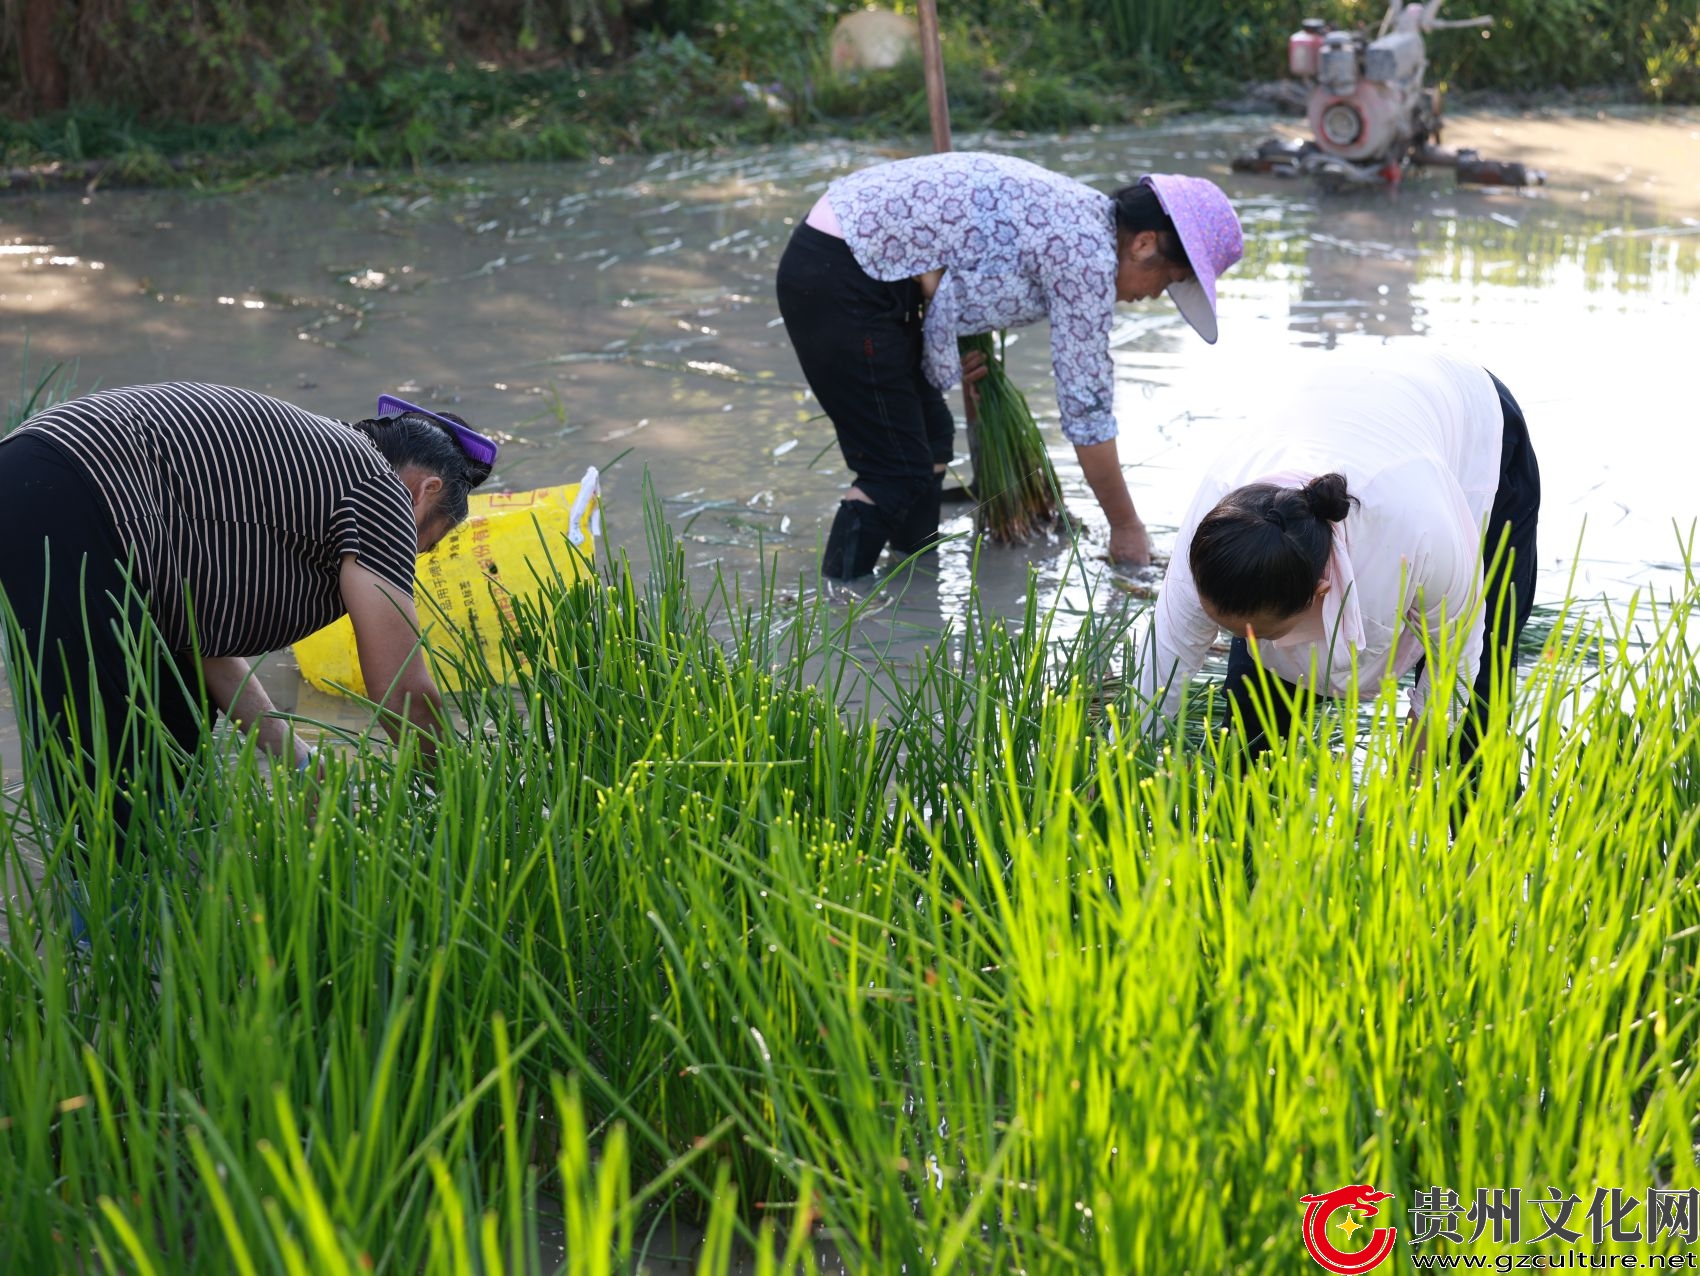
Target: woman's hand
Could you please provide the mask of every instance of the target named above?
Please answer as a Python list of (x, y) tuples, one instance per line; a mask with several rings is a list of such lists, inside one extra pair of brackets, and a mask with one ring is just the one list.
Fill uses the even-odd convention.
[(984, 351), (973, 350), (964, 354), (961, 361), (963, 390), (970, 412), (977, 412), (979, 407), (978, 383), (990, 373), (990, 363)]
[(299, 766), (310, 752), (305, 742), (295, 735), (287, 718), (279, 715), (250, 660), (238, 657), (206, 657), (201, 660), (202, 675), (209, 695), (216, 707), (241, 729), (255, 733), (262, 750), (272, 758), (293, 766)]
[(1150, 539), (1144, 524), (1136, 517), (1131, 523), (1110, 527), (1109, 558), (1114, 564), (1130, 566), (1148, 566), (1151, 561)]

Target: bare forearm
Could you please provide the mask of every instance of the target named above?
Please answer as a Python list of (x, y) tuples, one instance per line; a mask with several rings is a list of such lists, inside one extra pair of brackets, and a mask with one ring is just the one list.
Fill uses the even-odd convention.
[(1149, 536), (1136, 510), (1122, 474), (1115, 439), (1096, 444), (1076, 447), (1077, 456), (1089, 485), (1104, 512), (1110, 527), (1109, 556), (1113, 562), (1134, 566), (1145, 566), (1151, 561)]
[(408, 731), (416, 732), (422, 760), (428, 765), (434, 764), (439, 738), (445, 718), (441, 694), (432, 686), (405, 691), (396, 688), (385, 699), (382, 720), (385, 729), (398, 746)]
[(355, 631), (362, 676), (369, 695), (380, 702), (379, 721), (398, 745), (409, 732), (417, 732), (421, 759), (429, 766), (435, 763), (437, 741), (445, 722), (442, 697), (428, 671), (421, 651), (420, 626), (411, 594), (365, 569), (352, 554), (344, 556), (341, 574), (342, 595)]
[(288, 719), (280, 715), (260, 681), (251, 662), (239, 657), (204, 658), (202, 668), (209, 695), (220, 710), (242, 730), (254, 733), (262, 749), (271, 756), (297, 764), (308, 756), (307, 745), (297, 738)]
[(1113, 529), (1138, 525), (1140, 521), (1121, 469), (1116, 441), (1111, 439), (1097, 444), (1076, 446), (1076, 452), (1084, 477)]

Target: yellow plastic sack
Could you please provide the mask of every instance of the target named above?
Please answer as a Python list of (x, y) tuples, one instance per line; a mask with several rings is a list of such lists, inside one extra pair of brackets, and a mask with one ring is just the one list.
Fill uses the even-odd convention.
[[(438, 686), (454, 690), (464, 683), (459, 668), (432, 655), (433, 637), (452, 651), (464, 650), (468, 636), (474, 639), (487, 667), (500, 679), (513, 676), (502, 659), (501, 636), (516, 599), (535, 599), (540, 592), (538, 578), (572, 580), (589, 575), (601, 526), (598, 472), (593, 466), (579, 483), (514, 493), (472, 494), (468, 518), (418, 561), (414, 591), (426, 643), (426, 657)], [(366, 694), (351, 621), (346, 616), (294, 644), (292, 649), (304, 677), (315, 688), (335, 694)], [(445, 624), (456, 631), (451, 637), (440, 633)]]

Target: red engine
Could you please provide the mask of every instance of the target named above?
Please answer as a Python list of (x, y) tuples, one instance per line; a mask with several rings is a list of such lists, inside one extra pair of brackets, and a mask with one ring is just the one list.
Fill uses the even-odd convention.
[(1427, 67), (1425, 34), (1434, 30), (1491, 25), (1492, 17), (1443, 22), (1437, 16), (1443, 0), (1405, 3), (1392, 0), (1375, 39), (1362, 32), (1330, 29), (1322, 19), (1306, 19), (1288, 41), (1288, 70), (1309, 86), (1306, 111), (1313, 138), (1307, 142), (1273, 140), (1234, 162), (1241, 171), (1308, 172), (1329, 180), (1360, 181), (1397, 180), (1406, 162), (1456, 165), (1461, 180), (1507, 184), (1539, 183), (1543, 176), (1517, 164), (1483, 161), (1470, 152), (1450, 152), (1440, 147), (1441, 120), (1439, 92), (1423, 84)]

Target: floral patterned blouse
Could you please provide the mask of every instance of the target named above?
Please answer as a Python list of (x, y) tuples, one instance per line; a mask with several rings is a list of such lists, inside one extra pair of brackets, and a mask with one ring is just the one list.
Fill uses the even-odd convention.
[(1117, 253), (1112, 201), (1107, 195), (1024, 160), (986, 153), (954, 152), (876, 165), (832, 182), (826, 194), (855, 260), (872, 278), (889, 282), (943, 268), (944, 274), (924, 317), (922, 362), (930, 383), (947, 390), (961, 376), (957, 337), (1025, 325), (1048, 316), (1052, 330), (1052, 360), (1063, 433), (1073, 444), (1088, 445), (1114, 439), (1113, 366), (1107, 342), (1114, 315)]

